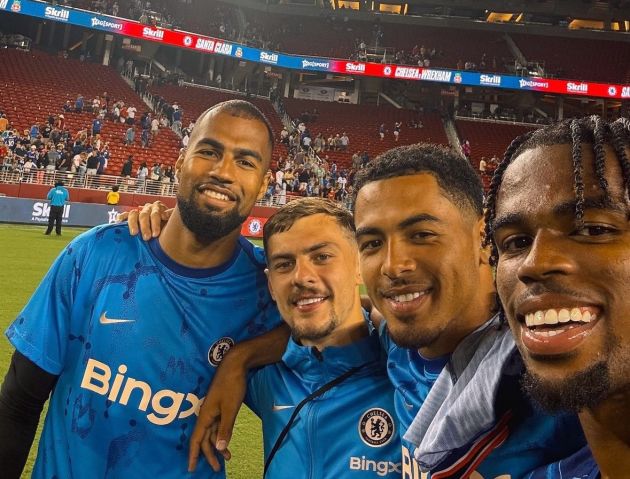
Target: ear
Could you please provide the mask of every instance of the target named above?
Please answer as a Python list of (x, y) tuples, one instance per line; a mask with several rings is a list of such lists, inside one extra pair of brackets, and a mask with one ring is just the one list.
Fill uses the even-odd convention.
[(270, 175), (267, 175), (267, 173), (265, 173), (263, 179), (262, 184), (257, 196), (257, 201), (262, 199), (263, 198), (268, 186), (270, 178)]
[(266, 276), (267, 276), (268, 286), (269, 291), (271, 296), (274, 301), (276, 301), (276, 296), (275, 296), (270, 277), (270, 272), (268, 268), (267, 267), (264, 271)]
[(175, 164), (175, 173), (178, 178), (179, 178), (181, 170), (182, 167), (185, 159), (186, 149), (187, 148), (183, 148)]

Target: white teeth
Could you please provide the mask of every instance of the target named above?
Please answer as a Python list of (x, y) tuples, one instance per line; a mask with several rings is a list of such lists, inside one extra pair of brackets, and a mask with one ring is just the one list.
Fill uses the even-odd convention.
[(551, 324), (549, 325), (557, 324), (558, 322), (558, 315), (557, 311), (553, 309), (550, 309), (545, 312), (545, 324)]
[(408, 302), (418, 298), (422, 295), (418, 292), (413, 292), (415, 293), (411, 293), (393, 296), (392, 299), (397, 302)]
[(318, 298), (310, 298), (299, 300), (297, 301), (297, 305), (300, 306), (308, 305), (311, 304), (323, 301), (326, 298), (320, 297)]
[(204, 190), (204, 194), (209, 197), (225, 201), (227, 201), (230, 199), (227, 195), (210, 190)]
[(583, 312), (578, 308), (573, 308), (569, 310), (568, 308), (564, 308), (557, 310), (555, 309), (539, 310), (533, 313), (529, 313), (525, 315), (525, 322), (527, 327), (531, 327), (545, 325), (555, 325), (561, 323), (567, 323), (571, 321), (578, 322), (588, 323), (596, 319), (596, 314), (587, 310)]

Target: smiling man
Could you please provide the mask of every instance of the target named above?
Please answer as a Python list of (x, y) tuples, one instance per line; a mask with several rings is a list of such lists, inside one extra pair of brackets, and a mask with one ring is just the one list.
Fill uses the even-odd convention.
[(351, 477), (357, 475), (368, 478), (400, 477), (400, 446), (397, 421), (394, 414), (393, 393), (385, 372), (385, 359), (376, 333), (370, 334), (361, 305), (359, 292), (360, 278), (357, 249), (351, 212), (331, 201), (317, 198), (293, 200), (271, 217), (264, 227), (264, 241), (268, 262), (269, 287), (284, 320), (290, 327), (292, 335), (280, 362), (255, 372), (250, 379), (245, 403), (262, 419), (265, 450), (266, 477), (273, 479)]
[[(230, 101), (217, 105), (200, 115), (188, 146), (175, 163), (180, 185), (176, 209), (160, 237), (147, 242), (130, 235), (126, 224), (97, 227), (73, 240), (55, 262), (33, 296), (6, 333), (16, 350), (0, 393), (0, 469), (4, 478), (19, 478), (31, 445), (43, 405), (52, 391), (33, 474), (34, 478), (108, 477), (183, 478), (187, 463), (187, 441), (204, 392), (225, 352), (235, 343), (260, 334), (281, 321), (266, 284), (264, 253), (239, 235), (241, 224), (266, 188), (264, 178), (270, 162), (274, 136), (267, 120), (259, 110), (245, 101)], [(206, 463), (189, 477), (225, 477), (223, 472), (213, 473)]]
[(630, 470), (630, 429), (627, 418), (630, 413), (630, 306), (626, 289), (630, 281), (630, 205), (629, 198), (630, 172), (630, 122), (623, 118), (611, 124), (597, 117), (565, 121), (524, 136), (514, 141), (493, 180), (487, 211), (488, 236), (493, 242), (498, 289), (507, 317), (528, 370), (524, 387), (546, 410), (578, 412), (589, 445), (576, 454), (533, 474), (534, 478), (626, 478)]
[(539, 466), (575, 450), (584, 442), (574, 417), (553, 417), (540, 415), (518, 389), (522, 366), (508, 328), (502, 325), (496, 313), (495, 293), (488, 249), (483, 247), (482, 189), (480, 179), (468, 162), (442, 147), (421, 144), (396, 148), (383, 154), (359, 173), (355, 181), (357, 191), (354, 215), (362, 276), (373, 304), (385, 318), (380, 329), (382, 341), (388, 355), (388, 373), (395, 390), (396, 413), (401, 424), (403, 477), (407, 479), (459, 477), (491, 478), (500, 477), (517, 478)]

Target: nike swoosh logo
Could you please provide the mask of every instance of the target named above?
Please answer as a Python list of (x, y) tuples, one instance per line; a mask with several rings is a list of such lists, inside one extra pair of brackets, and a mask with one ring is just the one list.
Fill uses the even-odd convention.
[(106, 312), (103, 312), (99, 320), (101, 324), (115, 324), (133, 322), (136, 320), (124, 319), (115, 319), (107, 318), (106, 316)]
[(272, 407), (272, 411), (277, 411), (293, 408), (296, 406), (290, 405), (278, 405), (274, 404)]

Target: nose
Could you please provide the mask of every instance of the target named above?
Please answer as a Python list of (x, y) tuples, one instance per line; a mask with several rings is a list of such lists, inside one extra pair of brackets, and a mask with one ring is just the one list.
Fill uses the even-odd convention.
[(416, 268), (416, 264), (413, 258), (409, 255), (406, 247), (402, 242), (394, 240), (388, 240), (384, 249), (385, 254), (381, 268), (381, 274), (388, 277), (389, 279), (394, 280), (414, 271)]
[(527, 284), (544, 280), (549, 279), (558, 275), (571, 275), (575, 270), (576, 266), (572, 255), (566, 252), (570, 250), (566, 243), (560, 235), (555, 233), (542, 230), (537, 233), (527, 254), (517, 270), (517, 275), (520, 281)]
[(293, 273), (293, 285), (300, 287), (312, 287), (316, 282), (316, 275), (314, 267), (310, 260), (307, 258), (297, 258), (295, 266)]
[(234, 159), (232, 155), (226, 152), (216, 162), (211, 172), (212, 176), (222, 183), (232, 183), (235, 181), (236, 173), (236, 167)]

